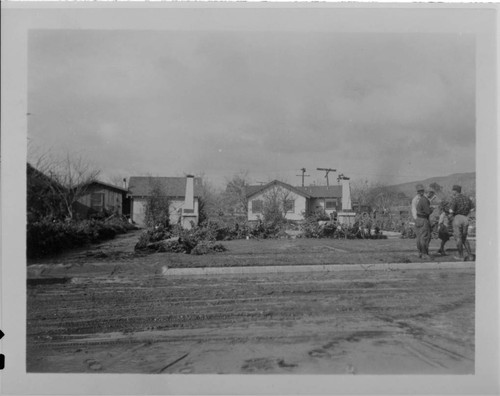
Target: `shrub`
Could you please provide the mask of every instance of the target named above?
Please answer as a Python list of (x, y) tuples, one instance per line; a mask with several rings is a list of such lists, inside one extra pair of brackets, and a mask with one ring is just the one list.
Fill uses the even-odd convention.
[(282, 221), (279, 222), (275, 221), (264, 222), (261, 221), (249, 226), (248, 232), (250, 236), (257, 238), (265, 239), (269, 239), (276, 238), (284, 231), (286, 227), (286, 223)]
[(223, 245), (219, 243), (215, 243), (211, 241), (199, 241), (196, 246), (192, 249), (190, 253), (193, 255), (200, 255), (207, 254), (213, 252), (222, 252), (227, 250)]
[(233, 236), (234, 234), (234, 239), (243, 239), (251, 235), (252, 226), (247, 220), (240, 222), (235, 222), (232, 228)]
[(372, 219), (364, 215), (357, 215), (354, 223), (351, 227), (345, 224), (341, 224), (337, 221), (330, 221), (326, 222), (322, 221), (318, 221), (316, 216), (308, 217), (301, 225), (301, 229), (305, 238), (333, 238), (352, 239), (356, 238), (371, 239), (384, 239), (378, 226), (373, 227)]
[(416, 238), (416, 234), (414, 229), (411, 225), (407, 224), (406, 223), (401, 231), (401, 238), (406, 239), (412, 239)]
[(135, 246), (135, 250), (143, 250), (147, 248), (149, 244), (157, 242), (170, 238), (172, 234), (166, 227), (158, 226), (153, 228), (148, 229), (142, 232), (136, 245)]
[(57, 252), (66, 246), (70, 244), (70, 240), (67, 235), (64, 224), (59, 222), (53, 222), (50, 218), (28, 224), (27, 229), (27, 256), (31, 258), (39, 257)]
[(164, 241), (162, 245), (158, 251), (163, 252), (184, 253), (186, 252), (184, 245), (179, 241), (171, 240), (173, 241)]
[(308, 216), (307, 215), (307, 219), (313, 221), (313, 220), (318, 221), (328, 221), (332, 219), (330, 217), (322, 207), (321, 207), (319, 208), (318, 208)]
[[(319, 212), (309, 217), (301, 223), (301, 229), (303, 233), (303, 237), (308, 238), (342, 238), (346, 236), (348, 229), (346, 226), (341, 225), (336, 221), (331, 221), (326, 222), (323, 220), (318, 220), (323, 218)], [(317, 217), (319, 213), (320, 217)]]
[[(234, 229), (223, 223), (215, 221), (210, 221), (201, 226), (187, 230), (178, 225), (173, 226), (170, 230), (165, 229), (161, 227), (144, 231), (140, 236), (134, 250), (148, 250), (158, 252), (169, 252), (193, 254), (205, 254), (211, 252), (226, 251), (223, 245), (215, 243), (215, 241), (232, 239), (234, 235)], [(173, 237), (178, 237), (178, 240), (165, 240)]]
[[(90, 220), (67, 222), (56, 220), (47, 217), (27, 224), (27, 258), (37, 258), (52, 254), (58, 253), (69, 248), (80, 247), (91, 243), (114, 238), (118, 233), (122, 233), (126, 226), (119, 227), (119, 220), (114, 224), (107, 224), (101, 221), (95, 220)], [(121, 220), (125, 224), (126, 220)]]
[(312, 217), (308, 217), (301, 225), (301, 229), (303, 237), (308, 238), (319, 238), (321, 235), (321, 229), (320, 225), (317, 220)]

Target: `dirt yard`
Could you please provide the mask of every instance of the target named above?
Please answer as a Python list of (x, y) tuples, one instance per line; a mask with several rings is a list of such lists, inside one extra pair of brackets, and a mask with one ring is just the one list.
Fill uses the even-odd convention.
[[(27, 372), (160, 373), (380, 374), (474, 374), (475, 262), (438, 265), (442, 261), (454, 261), (449, 257), (436, 257), (435, 263), (418, 265), (414, 240), (249, 240), (224, 242), (228, 252), (200, 256), (166, 253), (138, 256), (132, 251), (138, 235), (132, 233), (89, 249), (71, 252), (49, 260), (39, 261), (28, 265)], [(176, 268), (287, 265), (324, 265), (358, 263), (363, 265), (337, 271), (261, 272), (230, 274), (224, 269), (213, 275), (173, 274)], [(375, 263), (399, 263), (382, 270)], [(431, 251), (438, 251), (438, 241), (432, 241)]]

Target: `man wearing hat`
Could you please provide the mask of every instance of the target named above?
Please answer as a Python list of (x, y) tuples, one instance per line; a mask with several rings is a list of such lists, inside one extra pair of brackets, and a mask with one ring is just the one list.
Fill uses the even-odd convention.
[[(425, 189), (422, 184), (416, 184), (417, 195), (412, 202), (412, 215), (414, 212), (417, 244), (417, 248), (419, 252), (419, 258), (423, 258), (425, 257), (431, 259), (429, 255), (429, 245), (431, 238), (431, 227), (429, 219), (432, 212), (429, 199), (424, 195)], [(413, 208), (414, 201), (416, 206)]]
[[(469, 242), (467, 240), (469, 222), (468, 217), (473, 206), (471, 200), (461, 193), (462, 188), (458, 185), (454, 185), (452, 188), (452, 198), (450, 204), (449, 215), (452, 222), (453, 230), (453, 234), (457, 244), (458, 254), (459, 256), (454, 258), (460, 260), (466, 260), (469, 258), (473, 258)], [(467, 253), (467, 257), (464, 257), (464, 246)]]

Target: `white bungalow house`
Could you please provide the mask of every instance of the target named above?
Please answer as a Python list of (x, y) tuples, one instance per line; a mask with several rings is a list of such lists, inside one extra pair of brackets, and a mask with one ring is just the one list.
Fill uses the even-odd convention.
[(197, 226), (199, 218), (199, 199), (202, 189), (202, 179), (189, 175), (185, 177), (130, 177), (129, 184), (129, 192), (131, 199), (131, 218), (138, 226), (145, 226), (145, 212), (147, 199), (151, 194), (152, 188), (158, 186), (170, 200), (170, 221), (172, 225), (180, 221), (184, 228), (190, 228), (191, 221)]
[(248, 213), (248, 220), (251, 221), (261, 220), (264, 206), (269, 200), (276, 199), (280, 202), (281, 207), (286, 219), (293, 220), (302, 220), (306, 216), (320, 209), (324, 210), (326, 214), (330, 216), (334, 213), (338, 213), (343, 214), (352, 212), (350, 193), (349, 179), (342, 180), (342, 185), (326, 186), (295, 187), (283, 182), (276, 180), (270, 182), (264, 185), (257, 186), (253, 185), (247, 187)]

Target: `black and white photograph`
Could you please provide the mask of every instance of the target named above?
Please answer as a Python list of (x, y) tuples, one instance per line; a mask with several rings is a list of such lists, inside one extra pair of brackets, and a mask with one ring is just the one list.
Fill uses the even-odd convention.
[(480, 5), (387, 5), (179, 3), (121, 7), (83, 4), (62, 7), (30, 4), (2, 8), (2, 73), (2, 341), (6, 394), (245, 394), (409, 392), (420, 394), (498, 392), (498, 229), (498, 210), (495, 7)]

